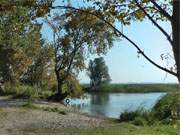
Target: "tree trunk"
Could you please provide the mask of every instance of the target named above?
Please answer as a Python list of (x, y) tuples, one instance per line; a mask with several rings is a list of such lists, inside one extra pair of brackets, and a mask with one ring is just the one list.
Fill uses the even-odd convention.
[(65, 99), (68, 95), (68, 92), (62, 93), (62, 88), (63, 82), (60, 77), (59, 73), (56, 69), (55, 71), (57, 80), (57, 93), (54, 95), (53, 100), (57, 101), (61, 101)]
[(176, 64), (177, 68), (177, 76), (179, 83), (180, 81), (180, 1), (178, 0), (173, 0), (173, 16), (172, 23), (173, 39), (173, 50)]
[(57, 93), (60, 94), (62, 93), (62, 89), (61, 84), (62, 86), (60, 79), (59, 72), (57, 71), (55, 71), (56, 75), (57, 83)]

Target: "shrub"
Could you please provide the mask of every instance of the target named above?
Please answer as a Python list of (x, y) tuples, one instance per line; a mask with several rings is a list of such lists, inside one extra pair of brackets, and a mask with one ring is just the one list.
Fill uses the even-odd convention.
[(34, 98), (32, 99), (37, 98), (46, 99), (53, 94), (53, 91), (52, 90), (48, 90), (46, 87), (42, 88), (40, 88), (36, 86), (25, 85), (21, 84), (13, 85), (13, 86), (8, 83), (7, 82), (4, 86), (3, 93), (3, 95), (13, 95), (14, 98), (19, 98), (30, 99)]
[(28, 99), (38, 97), (38, 88), (27, 85), (18, 85), (14, 87), (15, 95), (14, 93), (14, 98), (23, 98)]
[(128, 122), (129, 121), (133, 121), (136, 117), (140, 115), (140, 111), (136, 110), (138, 111), (133, 111), (129, 112), (127, 111), (125, 112), (120, 115), (120, 121), (124, 121)]
[(178, 119), (179, 121), (180, 117), (180, 93), (172, 93), (168, 94), (162, 97), (156, 104), (153, 109), (155, 117), (159, 120), (171, 119), (175, 119), (173, 120)]
[(147, 122), (143, 117), (137, 116), (139, 117), (135, 117), (134, 121), (133, 119), (133, 124), (139, 126), (143, 126), (147, 124)]
[(180, 121), (180, 93), (171, 93), (164, 96), (160, 99), (157, 102), (151, 111), (144, 111), (141, 109), (131, 112), (125, 112), (120, 115), (120, 121), (127, 121), (125, 122), (131, 121), (136, 125), (142, 125), (146, 124), (151, 125), (158, 121), (163, 123), (166, 124), (175, 124), (179, 119)]
[(150, 111), (143, 111), (143, 113), (141, 115), (142, 119), (143, 117), (145, 121), (146, 119), (146, 124), (150, 125), (154, 124), (157, 120), (154, 116), (154, 112), (152, 110)]
[(41, 90), (43, 91), (39, 91), (38, 94), (38, 98), (42, 99), (46, 99), (51, 96), (53, 95), (53, 91), (49, 90)]

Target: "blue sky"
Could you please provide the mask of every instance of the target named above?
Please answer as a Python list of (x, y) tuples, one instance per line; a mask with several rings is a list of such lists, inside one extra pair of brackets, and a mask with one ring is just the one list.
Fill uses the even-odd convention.
[[(130, 43), (123, 39), (122, 41), (115, 41), (113, 46), (104, 57), (107, 65), (109, 69), (109, 73), (111, 77), (112, 81), (112, 83), (175, 83), (178, 81), (177, 80), (174, 76), (167, 74), (159, 69), (150, 64), (150, 63), (141, 56), (138, 59), (137, 55), (137, 51)], [(133, 23), (129, 26), (123, 28), (123, 32), (136, 42), (144, 51), (148, 56), (161, 65), (166, 67), (167, 65), (167, 61), (162, 61), (160, 56), (161, 54), (170, 53), (172, 54), (171, 48), (168, 42), (164, 36), (150, 21), (146, 20), (142, 22), (135, 22)], [(51, 31), (46, 27), (48, 26), (44, 25), (42, 32), (44, 38), (49, 39), (51, 39)], [(80, 72), (79, 79), (82, 84), (83, 83), (88, 83), (89, 79), (85, 71), (81, 73)], [(171, 32), (171, 27), (169, 23), (162, 23), (161, 24), (164, 28), (170, 32)], [(173, 65), (174, 64), (174, 60), (173, 59), (169, 59), (169, 65)], [(55, 5), (59, 5), (58, 1)], [(97, 57), (95, 56), (91, 56), (91, 58)], [(89, 59), (85, 62), (88, 63)], [(117, 25), (118, 28), (121, 25)], [(76, 3), (77, 5), (80, 3)]]

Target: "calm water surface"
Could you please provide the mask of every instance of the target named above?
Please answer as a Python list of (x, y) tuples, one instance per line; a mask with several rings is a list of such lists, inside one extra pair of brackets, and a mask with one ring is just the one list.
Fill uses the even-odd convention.
[(119, 118), (120, 114), (125, 111), (131, 111), (136, 110), (139, 108), (143, 108), (147, 110), (153, 107), (153, 106), (156, 102), (161, 96), (165, 95), (165, 93), (142, 93), (138, 94), (133, 93), (129, 94), (125, 93), (94, 93), (92, 94), (86, 94), (85, 96), (78, 99), (71, 99), (70, 105), (79, 108), (79, 109), (81, 112), (85, 112), (92, 115), (99, 115), (114, 118)]

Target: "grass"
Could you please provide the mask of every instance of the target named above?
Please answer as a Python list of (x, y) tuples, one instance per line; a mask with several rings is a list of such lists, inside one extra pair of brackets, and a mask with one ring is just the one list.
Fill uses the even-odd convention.
[[(21, 135), (29, 135), (33, 134), (42, 135), (51, 135), (49, 134), (56, 135), (179, 135), (180, 131), (180, 129), (179, 127), (175, 127), (171, 125), (162, 125), (144, 126), (137, 126), (127, 123), (123, 123), (119, 124), (116, 124), (106, 127), (91, 128), (81, 129), (74, 128), (56, 129), (24, 129), (18, 134)], [(12, 132), (13, 134), (13, 131)]]
[(38, 109), (38, 107), (33, 104), (31, 100), (29, 100), (23, 105), (21, 106), (28, 109)]
[[(96, 92), (113, 92), (130, 93), (140, 93), (157, 92), (175, 92), (179, 90), (180, 88), (180, 86), (177, 84), (103, 84), (105, 85), (101, 85), (97, 91), (93, 91)], [(84, 91), (92, 92), (92, 90), (90, 89), (88, 84), (84, 84), (83, 87), (86, 90)]]
[(8, 83), (5, 83), (4, 86), (4, 88), (2, 92), (1, 93), (2, 96), (12, 96), (12, 98), (30, 99), (46, 99), (52, 95), (54, 94), (52, 90), (47, 89), (43, 89), (39, 87), (33, 86), (28, 85), (18, 84), (14, 86), (12, 86)]
[(31, 100), (29, 100), (23, 105), (22, 106), (23, 108), (28, 109), (37, 109), (50, 112), (56, 112), (63, 115), (66, 115), (68, 113), (66, 111), (60, 108), (56, 107), (39, 107), (33, 104)]
[(42, 109), (45, 111), (52, 112), (56, 112), (60, 114), (64, 115), (68, 114), (65, 112), (65, 110), (60, 109), (56, 107), (47, 107)]

